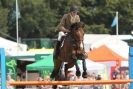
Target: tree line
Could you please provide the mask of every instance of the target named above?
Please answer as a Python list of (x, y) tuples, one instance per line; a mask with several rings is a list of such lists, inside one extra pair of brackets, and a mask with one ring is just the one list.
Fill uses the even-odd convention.
[[(18, 0), (18, 4), (20, 15), (19, 20), (18, 18), (19, 30), (19, 37), (24, 38), (44, 38), (48, 37), (49, 38), (53, 38), (57, 37), (57, 32), (55, 32), (56, 27), (59, 23), (61, 18), (65, 13), (69, 12), (69, 8), (72, 4), (76, 4), (79, 8), (79, 14), (81, 18), (81, 21), (85, 23), (86, 25), (86, 33), (91, 34), (116, 34), (116, 30), (115, 27), (111, 28), (111, 24), (115, 16), (115, 12), (118, 11), (119, 13), (119, 34), (130, 34), (133, 29), (133, 0)], [(15, 11), (16, 7), (15, 4), (15, 0), (0, 0), (0, 36), (12, 39), (16, 39), (16, 16)]]

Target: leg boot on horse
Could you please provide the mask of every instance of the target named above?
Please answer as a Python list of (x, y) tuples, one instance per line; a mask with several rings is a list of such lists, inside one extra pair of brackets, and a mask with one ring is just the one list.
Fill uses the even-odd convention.
[(77, 61), (75, 65), (76, 69), (76, 76), (79, 77), (81, 76), (81, 74)]
[(88, 74), (87, 73), (86, 63), (85, 58), (83, 61), (82, 59), (83, 71), (82, 76), (83, 78), (87, 78)]

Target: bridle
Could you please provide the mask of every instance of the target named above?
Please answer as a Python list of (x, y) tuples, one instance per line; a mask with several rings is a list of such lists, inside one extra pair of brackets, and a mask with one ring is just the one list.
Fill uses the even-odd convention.
[[(72, 39), (71, 38), (73, 46), (76, 53), (75, 55), (78, 56), (79, 52), (79, 51), (83, 50), (82, 51), (84, 50), (83, 42), (84, 34), (84, 28), (81, 27), (83, 26), (77, 26), (75, 25), (79, 25), (80, 24), (76, 24), (74, 25), (76, 26), (72, 28), (70, 32), (71, 37)], [(82, 50), (81, 48), (81, 43), (82, 45)]]

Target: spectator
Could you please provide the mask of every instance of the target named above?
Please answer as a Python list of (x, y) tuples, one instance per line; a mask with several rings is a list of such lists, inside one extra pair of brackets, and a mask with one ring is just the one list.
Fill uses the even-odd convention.
[[(80, 76), (77, 77), (74, 72), (70, 71), (69, 71), (67, 75), (68, 80), (72, 81), (76, 81), (80, 80)], [(68, 88), (66, 89), (78, 89), (78, 85), (69, 85), (71, 86), (68, 86), (64, 89)]]
[[(45, 87), (43, 85), (39, 85), (38, 87), (37, 85), (37, 89), (43, 89)], [(43, 81), (43, 80), (40, 76), (39, 78), (38, 76), (37, 81)]]
[(118, 68), (116, 68), (114, 72), (112, 74), (112, 79), (116, 79), (116, 77), (120, 72)]
[(96, 80), (96, 74), (94, 72), (91, 74), (91, 78), (92, 80)]
[[(81, 87), (80, 85), (78, 89), (93, 89), (93, 86), (91, 85), (81, 85)], [(90, 77), (91, 77), (89, 73), (87, 77), (88, 78), (83, 78), (83, 81), (87, 81), (91, 79)]]
[[(121, 86), (121, 84), (114, 84), (113, 86), (112, 84), (112, 89), (122, 89)], [(116, 75), (116, 80), (120, 80), (121, 79), (121, 75), (119, 74)]]
[[(50, 85), (46, 85), (42, 88), (45, 89), (52, 89), (52, 86)], [(44, 79), (44, 81), (50, 81), (50, 76), (48, 74)]]
[[(11, 75), (7, 75), (7, 82), (14, 82), (16, 80), (12, 79)], [(8, 84), (7, 85), (7, 89), (14, 89), (14, 87)]]
[(101, 80), (101, 78), (102, 80), (101, 75), (98, 75), (96, 79), (97, 80)]

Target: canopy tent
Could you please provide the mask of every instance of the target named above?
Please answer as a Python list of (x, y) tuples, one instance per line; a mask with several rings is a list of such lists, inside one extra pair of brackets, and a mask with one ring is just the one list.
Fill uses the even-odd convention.
[(111, 35), (107, 34), (85, 34), (84, 37), (84, 44), (85, 50), (86, 52), (90, 50), (92, 44), (99, 41), (100, 40), (101, 40)]
[[(101, 78), (108, 79), (107, 73), (107, 69), (106, 65), (99, 63), (91, 61), (93, 60), (86, 59), (85, 62), (86, 60), (87, 73), (91, 74), (92, 73), (93, 73), (99, 74), (103, 77)], [(82, 62), (80, 59), (78, 62), (79, 67), (81, 71), (82, 73), (83, 71), (83, 67)], [(76, 72), (76, 68), (74, 65), (74, 67), (67, 69), (70, 71)]]
[(1, 41), (0, 47), (5, 49), (6, 53), (6, 55), (12, 56), (12, 54), (16, 54), (18, 52), (23, 52), (27, 51), (27, 46), (28, 45), (19, 43), (12, 41), (8, 40), (4, 38), (0, 37), (0, 41)]
[(122, 61), (127, 60), (116, 53), (106, 46), (104, 45), (103, 45), (98, 48), (91, 50), (93, 51), (88, 52), (88, 59), (90, 59), (96, 62), (100, 62), (109, 61)]
[[(85, 60), (86, 62), (86, 66), (88, 71), (93, 70), (104, 70), (105, 69), (105, 65), (98, 63), (92, 61), (92, 60), (87, 59)], [(80, 61), (79, 59), (78, 64), (79, 66), (82, 71), (82, 65), (83, 67), (82, 63), (81, 59)], [(70, 70), (74, 70), (75, 71), (76, 70), (75, 66), (69, 69)]]
[(120, 44), (116, 45), (115, 44), (113, 45), (107, 45), (107, 47), (108, 47), (113, 50), (113, 51), (126, 59), (128, 59), (125, 61), (128, 61), (129, 57), (129, 46), (127, 45), (118, 45)]
[[(125, 60), (126, 60), (126, 59), (116, 53), (106, 46), (104, 45), (103, 45), (98, 48), (93, 49), (92, 51), (88, 52), (88, 58), (96, 62), (99, 62), (106, 65), (108, 72), (108, 76), (109, 74), (108, 78), (111, 78), (111, 74), (113, 70), (112, 67), (113, 64), (113, 67), (121, 66), (121, 62)], [(115, 63), (112, 63), (113, 62)]]
[(105, 45), (116, 53), (125, 58), (126, 59), (128, 59), (129, 49), (129, 48), (128, 44), (124, 41), (121, 40), (116, 37), (112, 36), (108, 36), (98, 41), (93, 43), (90, 48), (93, 49), (97, 48), (103, 45)]
[(99, 47), (103, 45), (111, 45), (115, 44), (116, 46), (119, 45), (127, 46), (128, 44), (125, 42), (121, 40), (116, 37), (110, 35), (106, 37), (93, 43), (91, 46), (92, 49), (95, 48)]
[(96, 42), (109, 36), (111, 35), (108, 34), (85, 34), (84, 37), (84, 44), (86, 44), (90, 45)]
[(121, 66), (124, 67), (129, 67), (129, 61), (122, 61)]
[(31, 71), (44, 70), (53, 70), (54, 66), (53, 59), (43, 59), (41, 60), (40, 60), (34, 63), (27, 65), (26, 68), (27, 71)]
[(38, 54), (34, 56), (36, 57), (35, 58), (36, 60), (35, 61), (37, 62), (27, 65), (26, 68), (26, 80), (28, 80), (28, 73), (29, 75), (28, 71), (37, 71), (42, 74), (40, 75), (43, 76), (43, 77), (50, 74), (52, 71), (54, 67), (53, 58), (53, 54)]
[(37, 54), (53, 54), (54, 49), (48, 49), (42, 48), (40, 49), (30, 49), (27, 51), (22, 52), (18, 52), (18, 54), (16, 53), (12, 53), (12, 56), (21, 56), (19, 57), (24, 56), (33, 56)]
[[(43, 56), (41, 58), (38, 59), (43, 59), (43, 57), (47, 55), (47, 58), (49, 54), (51, 56), (53, 55), (53, 51), (54, 51), (54, 49), (45, 49), (45, 48), (42, 48), (42, 49), (30, 49), (31, 50), (25, 51), (25, 52), (19, 52), (15, 54), (15, 53), (11, 56), (17, 59), (17, 60), (21, 60), (21, 61), (33, 61), (33, 62), (36, 61), (35, 59), (36, 59), (36, 57), (39, 55), (39, 56)], [(47, 59), (48, 59), (48, 58)]]

